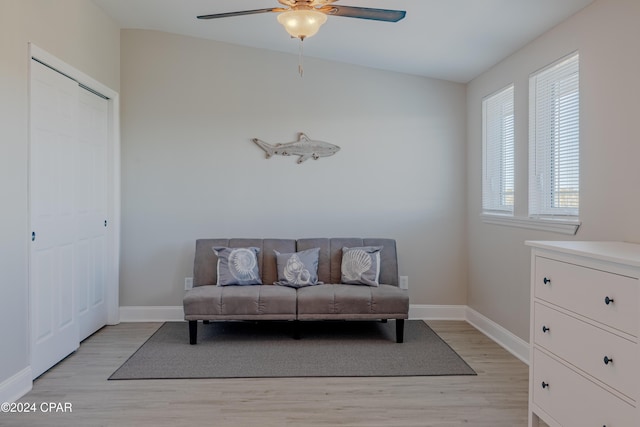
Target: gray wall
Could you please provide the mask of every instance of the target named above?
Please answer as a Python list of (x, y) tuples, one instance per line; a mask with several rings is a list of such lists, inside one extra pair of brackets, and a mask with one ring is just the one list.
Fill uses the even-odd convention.
[(92, 3), (82, 0), (39, 1), (35, 0), (1, 0), (0, 5), (0, 142), (2, 148), (0, 158), (0, 192), (2, 199), (2, 220), (0, 224), (0, 344), (0, 383), (14, 376), (29, 365), (28, 294), (28, 199), (27, 188), (28, 168), (28, 42), (33, 42), (38, 46), (113, 89), (119, 91), (119, 27)]
[[(640, 2), (636, 0), (599, 0), (470, 82), (467, 92), (468, 166), (468, 224), (469, 266), (468, 305), (528, 342), (529, 331), (529, 249), (523, 245), (525, 240), (620, 240), (640, 243), (640, 200), (638, 196), (640, 147), (638, 124), (640, 117), (640, 56), (637, 49), (640, 36)], [(526, 215), (527, 173), (528, 127), (528, 75), (574, 50), (580, 51), (581, 109), (581, 175), (580, 218), (583, 224), (575, 237), (486, 224), (481, 221), (481, 101), (483, 97), (513, 82), (515, 87), (517, 214)]]
[[(184, 277), (192, 275), (194, 240), (201, 237), (249, 237), (383, 236), (398, 239), (401, 275), (409, 275), (412, 304), (466, 304), (465, 169), (465, 85), (306, 58), (304, 79), (297, 76), (297, 56), (152, 31), (123, 29), (121, 36), (122, 164), (123, 210), (120, 302), (122, 306), (182, 306)], [(275, 157), (267, 160), (263, 151), (250, 141), (255, 137), (274, 143), (293, 141), (298, 131), (343, 147), (337, 155), (298, 165), (293, 157)]]

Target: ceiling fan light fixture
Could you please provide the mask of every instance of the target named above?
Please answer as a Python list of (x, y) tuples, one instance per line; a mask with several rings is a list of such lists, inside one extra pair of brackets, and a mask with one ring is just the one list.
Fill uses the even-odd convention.
[(292, 10), (280, 13), (277, 18), (279, 23), (283, 25), (286, 31), (293, 37), (303, 40), (316, 34), (321, 26), (327, 21), (327, 14), (310, 9), (299, 9), (297, 10)]

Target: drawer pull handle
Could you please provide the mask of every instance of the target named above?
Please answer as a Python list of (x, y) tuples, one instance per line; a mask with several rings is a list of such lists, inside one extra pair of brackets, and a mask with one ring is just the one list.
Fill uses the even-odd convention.
[(611, 303), (614, 303), (614, 299), (612, 298), (608, 298), (610, 297), (606, 296), (604, 302), (605, 300), (605, 304), (608, 305)]
[(608, 357), (609, 356), (605, 356), (603, 360), (606, 366), (607, 365), (610, 363), (612, 364), (613, 363), (613, 359)]
[(544, 277), (543, 282), (545, 285), (551, 283), (551, 279), (549, 279), (546, 277)]
[(549, 383), (547, 383), (543, 381), (542, 384), (541, 383), (543, 389), (545, 389), (549, 387)]
[(543, 333), (545, 333), (551, 330), (550, 329), (550, 328), (547, 327), (543, 325), (542, 329)]

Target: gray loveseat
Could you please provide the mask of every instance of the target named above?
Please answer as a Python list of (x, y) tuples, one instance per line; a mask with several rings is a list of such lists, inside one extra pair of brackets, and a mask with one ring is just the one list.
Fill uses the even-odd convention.
[[(307, 238), (302, 239), (200, 239), (196, 241), (194, 266), (193, 289), (187, 291), (183, 299), (184, 315), (189, 324), (190, 344), (197, 344), (197, 321), (207, 322), (219, 320), (281, 320), (294, 322), (296, 339), (298, 336), (298, 320), (379, 320), (396, 319), (396, 342), (403, 343), (404, 319), (408, 318), (409, 302), (408, 292), (399, 288), (397, 256), (395, 239), (333, 238)], [(220, 246), (234, 248), (259, 247), (258, 266), (263, 285), (239, 286), (217, 286), (217, 256), (212, 248)], [(281, 253), (301, 252), (313, 248), (320, 248), (318, 263), (318, 279), (325, 284), (296, 288), (274, 285), (278, 278), (275, 250)], [(380, 261), (379, 286), (351, 285), (341, 284), (342, 247), (381, 246)]]

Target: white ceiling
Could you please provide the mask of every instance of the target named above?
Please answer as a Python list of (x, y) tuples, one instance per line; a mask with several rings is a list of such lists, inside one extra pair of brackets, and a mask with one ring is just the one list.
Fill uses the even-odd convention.
[[(317, 34), (304, 42), (305, 56), (320, 58), (388, 70), (460, 82), (468, 82), (518, 49), (589, 4), (594, 0), (340, 0), (339, 5), (407, 10), (407, 18), (397, 23), (391, 23), (331, 16)], [(276, 0), (93, 0), (123, 28), (151, 29), (294, 54), (298, 53), (298, 41), (291, 39), (276, 19), (277, 13), (268, 13), (210, 20), (197, 20), (197, 15), (276, 7), (280, 6)]]

